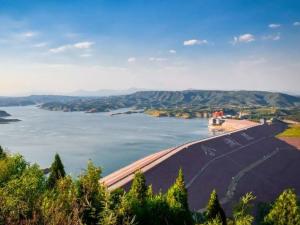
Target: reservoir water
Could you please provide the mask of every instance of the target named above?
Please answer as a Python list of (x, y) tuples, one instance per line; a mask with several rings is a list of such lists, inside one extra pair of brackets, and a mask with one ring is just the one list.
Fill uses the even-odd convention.
[(103, 113), (89, 114), (81, 112), (58, 112), (43, 110), (33, 106), (28, 107), (1, 107), (0, 110), (4, 110), (16, 118), (23, 121), (6, 124), (0, 124), (0, 145), (11, 152), (23, 154), (26, 160), (32, 163), (37, 163), (44, 168), (50, 165), (56, 152), (60, 154), (67, 172), (74, 176), (79, 174), (86, 166), (88, 159), (92, 160), (94, 164), (103, 168), (103, 175), (106, 175), (136, 160), (155, 152), (190, 141), (207, 137), (212, 136), (207, 127), (208, 123), (207, 119), (190, 119), (190, 120), (171, 118), (156, 118), (141, 113), (137, 114), (125, 114), (114, 116), (110, 116), (111, 113)]

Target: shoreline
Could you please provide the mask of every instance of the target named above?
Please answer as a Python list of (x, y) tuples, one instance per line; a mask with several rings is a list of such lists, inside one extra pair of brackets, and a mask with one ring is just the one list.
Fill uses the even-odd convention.
[(6, 119), (0, 118), (0, 124), (8, 124), (14, 122), (19, 122), (22, 120), (16, 119)]

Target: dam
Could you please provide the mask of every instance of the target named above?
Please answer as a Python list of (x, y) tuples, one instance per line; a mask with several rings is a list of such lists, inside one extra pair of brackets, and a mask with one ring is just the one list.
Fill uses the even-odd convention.
[(173, 183), (177, 176), (179, 168), (183, 169), (185, 181), (189, 196), (189, 205), (191, 210), (200, 211), (206, 206), (210, 193), (215, 188), (226, 211), (229, 210), (234, 202), (238, 201), (241, 196), (248, 192), (252, 192), (256, 197), (256, 203), (263, 201), (272, 201), (283, 189), (293, 187), (298, 195), (300, 194), (300, 170), (299, 166), (300, 158), (300, 150), (277, 138), (276, 135), (284, 130), (286, 126), (283, 122), (277, 122), (272, 124), (252, 124), (237, 130), (213, 137), (188, 143), (156, 153), (135, 162), (101, 179), (101, 182), (105, 184), (110, 191), (119, 188), (129, 189), (132, 180), (136, 171), (141, 170), (145, 175), (148, 185), (152, 185), (153, 191), (156, 193), (160, 191), (165, 192)]

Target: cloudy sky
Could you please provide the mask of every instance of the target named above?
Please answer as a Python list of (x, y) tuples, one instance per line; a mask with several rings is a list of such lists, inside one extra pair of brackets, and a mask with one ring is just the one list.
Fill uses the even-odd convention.
[(15, 95), (34, 92), (65, 93), (80, 89), (88, 90), (137, 88), (171, 90), (194, 89), (212, 89), (237, 90), (241, 89), (300, 92), (300, 1), (294, 0), (187, 0), (95, 0), (91, 1), (79, 0), (0, 0), (0, 95)]

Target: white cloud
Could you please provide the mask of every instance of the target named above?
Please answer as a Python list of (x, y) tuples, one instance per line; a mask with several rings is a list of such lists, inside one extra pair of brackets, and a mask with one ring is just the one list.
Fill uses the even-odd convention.
[(254, 35), (250, 34), (245, 34), (240, 36), (239, 37), (239, 42), (247, 42), (245, 43), (250, 42), (251, 42), (255, 40), (255, 39)]
[(127, 61), (130, 63), (132, 63), (136, 62), (136, 58), (134, 57), (130, 57), (130, 59), (129, 57)]
[(150, 56), (149, 61), (153, 61), (160, 62), (165, 61), (168, 59), (166, 58), (161, 58), (151, 57)]
[(172, 49), (171, 50), (170, 48), (169, 53), (174, 54), (176, 54), (176, 50)]
[(49, 50), (51, 53), (59, 53), (64, 52), (69, 49), (72, 49), (72, 45), (65, 45), (55, 48), (53, 48)]
[(270, 35), (264, 36), (261, 38), (264, 40), (270, 40), (277, 41), (281, 39), (280, 33), (278, 33), (274, 35)]
[(234, 45), (238, 43), (247, 43), (255, 41), (255, 36), (251, 34), (247, 33), (247, 34), (240, 35), (239, 37), (234, 36), (236, 37), (234, 37), (232, 42), (230, 42)]
[(22, 36), (26, 38), (30, 38), (35, 36), (38, 34), (35, 32), (30, 31), (28, 32), (22, 33)]
[(300, 22), (298, 21), (297, 21), (293, 23), (293, 26), (300, 26)]
[(82, 49), (87, 49), (91, 47), (94, 43), (92, 42), (78, 42), (80, 43), (76, 43), (73, 45), (75, 48)]
[(192, 40), (187, 40), (183, 42), (184, 47), (185, 46), (189, 46), (198, 45), (208, 44), (208, 41), (207, 40), (203, 40), (191, 39)]
[(268, 27), (274, 29), (281, 27), (281, 25), (279, 24), (269, 24)]
[(68, 44), (69, 45), (58, 46), (60, 47), (50, 49), (49, 51), (52, 53), (61, 53), (71, 49), (87, 49), (91, 48), (91, 46), (95, 43), (91, 42), (79, 42), (77, 43), (76, 43), (72, 45)]

